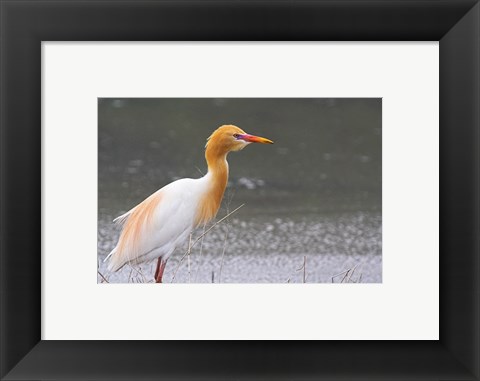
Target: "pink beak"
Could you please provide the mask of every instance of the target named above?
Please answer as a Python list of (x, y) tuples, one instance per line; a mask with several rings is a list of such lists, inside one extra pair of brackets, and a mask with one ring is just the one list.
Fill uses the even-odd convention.
[(274, 142), (266, 138), (261, 137), (248, 134), (243, 134), (238, 136), (238, 139), (241, 139), (247, 142), (255, 143), (268, 144), (273, 144)]

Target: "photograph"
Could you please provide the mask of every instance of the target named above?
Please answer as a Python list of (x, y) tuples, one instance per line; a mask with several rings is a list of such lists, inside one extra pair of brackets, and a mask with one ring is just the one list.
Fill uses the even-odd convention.
[(97, 284), (122, 283), (231, 283), (257, 284), (264, 283), (322, 283), (349, 284), (382, 283), (382, 98), (98, 98), (98, 223)]

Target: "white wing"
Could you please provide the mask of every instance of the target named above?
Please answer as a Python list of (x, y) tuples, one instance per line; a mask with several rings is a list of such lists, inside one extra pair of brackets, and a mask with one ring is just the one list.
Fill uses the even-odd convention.
[(170, 256), (177, 246), (184, 242), (193, 228), (198, 205), (201, 198), (206, 193), (208, 180), (204, 177), (200, 179), (183, 179), (172, 182), (153, 194), (131, 210), (114, 220), (123, 223), (123, 228), (117, 245), (107, 257), (110, 261), (108, 266), (110, 271), (117, 271), (127, 263), (137, 263), (161, 257), (165, 260)]

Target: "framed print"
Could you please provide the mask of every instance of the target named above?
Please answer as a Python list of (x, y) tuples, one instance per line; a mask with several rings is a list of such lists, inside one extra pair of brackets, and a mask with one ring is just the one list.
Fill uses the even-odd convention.
[[(477, 1), (347, 1), (271, 2), (57, 1), (2, 1), (1, 122), (1, 379), (314, 379), (479, 379), (478, 135), (479, 119), (479, 5)], [(232, 150), (229, 179), (240, 191), (234, 196), (247, 201), (247, 209), (230, 218), (219, 247), (205, 239), (221, 255), (203, 257), (209, 267), (188, 252), (175, 284), (152, 284), (176, 277), (172, 260), (163, 268), (167, 253), (158, 253), (160, 267), (114, 273), (99, 263), (130, 239), (106, 221), (126, 213), (157, 189), (180, 178), (193, 178), (207, 137), (219, 126), (225, 124)], [(316, 251), (337, 253), (339, 236), (351, 252), (374, 251), (376, 256), (363, 263), (363, 273), (354, 264), (343, 270), (333, 261), (317, 262)], [(257, 265), (258, 272), (244, 271), (242, 238), (258, 246), (257, 258), (268, 253), (277, 267)], [(331, 219), (318, 219), (325, 214), (310, 193), (326, 198), (330, 191)], [(308, 130), (305, 125), (323, 120), (333, 127)], [(341, 189), (357, 189), (339, 200)], [(350, 201), (360, 197), (354, 215)], [(160, 185), (149, 179), (164, 174)], [(256, 141), (271, 144), (238, 147)], [(293, 256), (286, 261), (280, 249)], [(338, 218), (338, 207), (348, 211)], [(304, 156), (291, 153), (296, 146)], [(276, 206), (266, 209), (265, 199)], [(207, 145), (219, 140), (213, 134)], [(187, 127), (196, 121), (203, 127)]]

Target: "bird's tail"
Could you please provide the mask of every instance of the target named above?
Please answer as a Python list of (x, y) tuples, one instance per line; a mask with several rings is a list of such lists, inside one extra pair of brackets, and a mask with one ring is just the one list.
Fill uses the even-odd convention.
[(105, 258), (103, 262), (107, 262), (115, 252), (116, 250), (116, 246)]
[[(109, 261), (108, 266), (108, 270), (114, 272), (115, 272), (121, 269), (125, 264), (125, 263), (118, 260), (117, 257), (119, 256), (114, 256), (118, 249), (118, 243), (117, 245), (106, 257), (103, 262), (105, 262)], [(133, 208), (127, 212), (117, 217), (113, 220), (114, 223), (119, 225), (123, 225), (126, 221), (132, 212), (135, 208)]]
[(116, 224), (123, 224), (127, 219), (133, 210), (133, 209), (115, 218), (113, 221)]
[(108, 260), (108, 265), (107, 267), (110, 272), (115, 272), (121, 269), (125, 264), (124, 262), (118, 260), (118, 256), (113, 255), (117, 252), (117, 247), (115, 247), (107, 256), (104, 260), (103, 262), (107, 262)]

